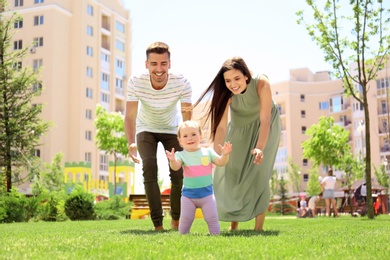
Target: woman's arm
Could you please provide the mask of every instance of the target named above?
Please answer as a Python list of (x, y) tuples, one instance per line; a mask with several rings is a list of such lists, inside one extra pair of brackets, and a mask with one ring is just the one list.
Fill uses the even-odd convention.
[(255, 158), (254, 163), (261, 164), (264, 155), (263, 151), (266, 145), (268, 139), (270, 128), (271, 117), (272, 105), (273, 102), (272, 97), (270, 84), (268, 80), (264, 75), (258, 80), (257, 90), (260, 101), (260, 112), (259, 116), (260, 120), (260, 126), (258, 140), (255, 148), (253, 149), (252, 154), (256, 155)]
[[(229, 99), (223, 115), (219, 124), (217, 127), (217, 129), (214, 140), (214, 149), (220, 156), (222, 153), (221, 148), (224, 143), (226, 137), (227, 131), (228, 120), (229, 106), (231, 102), (231, 99)], [(221, 146), (221, 147), (219, 146), (220, 144)]]

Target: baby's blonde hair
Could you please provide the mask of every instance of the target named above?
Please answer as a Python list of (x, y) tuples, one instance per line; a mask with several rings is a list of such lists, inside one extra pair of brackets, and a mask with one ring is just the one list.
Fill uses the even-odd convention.
[(181, 137), (180, 132), (181, 134), (181, 129), (184, 127), (191, 127), (198, 128), (200, 136), (201, 134), (202, 136), (202, 130), (198, 122), (190, 120), (188, 120), (183, 122), (179, 125), (178, 130), (177, 136), (180, 137)]

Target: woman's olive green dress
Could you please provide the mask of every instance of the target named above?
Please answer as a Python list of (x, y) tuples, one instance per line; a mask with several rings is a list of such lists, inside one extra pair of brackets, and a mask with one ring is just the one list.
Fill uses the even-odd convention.
[(273, 103), (271, 118), (270, 132), (266, 146), (263, 151), (264, 157), (261, 165), (257, 165), (253, 163), (255, 157), (250, 152), (255, 148), (258, 139), (260, 122), (259, 118), (260, 106), (260, 102), (257, 90), (257, 85), (258, 79), (252, 78), (246, 90), (243, 94), (233, 96), (230, 108), (230, 120), (226, 140), (231, 142), (233, 149), (229, 156), (229, 163), (224, 167), (216, 167), (214, 175), (214, 188), (219, 217), (220, 221), (235, 221), (240, 222), (250, 220), (267, 210), (270, 200), (270, 192), (269, 183), (278, 149), (281, 132), (281, 123), (277, 105)]

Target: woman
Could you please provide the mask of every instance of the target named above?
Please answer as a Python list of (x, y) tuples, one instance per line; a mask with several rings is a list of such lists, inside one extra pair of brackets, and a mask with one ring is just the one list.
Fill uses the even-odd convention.
[[(262, 231), (265, 215), (269, 205), (270, 193), (269, 183), (278, 149), (281, 131), (281, 124), (277, 106), (273, 101), (269, 81), (265, 75), (258, 78), (252, 78), (251, 73), (243, 59), (238, 56), (225, 61), (211, 84), (202, 94), (194, 106), (198, 105), (206, 97), (212, 96), (210, 106), (206, 115), (206, 119), (211, 121), (211, 139), (214, 143), (214, 149), (220, 154), (220, 149), (218, 145), (223, 145), (227, 140), (236, 148), (231, 152), (229, 163), (224, 167), (218, 167), (215, 171), (213, 182), (214, 186), (219, 218), (222, 221), (227, 221), (231, 222), (229, 230), (238, 230), (238, 222), (248, 221), (255, 218), (255, 231)], [(230, 110), (230, 122), (228, 122), (228, 114)]]
[(334, 194), (334, 189), (336, 181), (336, 179), (333, 175), (333, 170), (329, 169), (326, 177), (322, 180), (321, 185), (323, 189), (323, 199), (325, 199), (327, 214), (329, 218), (331, 215), (330, 206), (331, 204), (334, 210), (334, 217), (338, 217), (338, 211)]

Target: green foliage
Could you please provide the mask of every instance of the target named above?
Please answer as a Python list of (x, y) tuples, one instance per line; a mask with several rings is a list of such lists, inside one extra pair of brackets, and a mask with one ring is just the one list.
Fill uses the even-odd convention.
[(337, 125), (334, 125), (334, 119), (331, 117), (327, 117), (321, 116), (318, 124), (314, 124), (306, 131), (306, 135), (311, 136), (302, 143), (303, 151), (303, 156), (310, 159), (314, 161), (314, 167), (322, 164), (329, 167), (338, 166), (342, 163), (343, 158), (345, 155), (350, 153), (349, 138), (349, 131), (347, 131), (343, 128)]
[(67, 196), (64, 191), (55, 191), (48, 193), (47, 191), (40, 195), (44, 198), (38, 209), (37, 218), (37, 220), (50, 221), (63, 221), (68, 219), (65, 213), (65, 209), (64, 209)]
[(282, 216), (283, 215), (286, 215), (292, 212), (291, 209), (294, 207), (287, 202), (289, 198), (287, 192), (288, 192), (285, 186), (287, 183), (287, 182), (282, 176), (280, 180), (279, 181), (279, 201), (274, 203), (272, 206), (273, 211), (276, 212), (280, 212)]
[(40, 194), (45, 191), (50, 192), (56, 191), (58, 192), (64, 190), (64, 177), (63, 172), (64, 172), (62, 163), (63, 155), (62, 153), (57, 153), (53, 159), (51, 164), (45, 163), (40, 163), (40, 167), (38, 168), (38, 172), (33, 172), (34, 176), (31, 187), (34, 194)]
[(129, 215), (130, 209), (131, 209), (130, 202), (124, 202), (122, 198), (120, 196), (116, 195), (108, 200), (101, 201), (96, 204), (95, 205), (95, 210), (97, 218), (97, 219), (106, 220), (116, 220), (122, 218), (123, 218), (128, 215)]
[(315, 196), (320, 194), (322, 190), (322, 188), (319, 179), (318, 169), (316, 168), (309, 170), (309, 179), (307, 185), (306, 193), (310, 196)]
[(1, 222), (6, 223), (19, 222), (23, 222), (28, 220), (27, 217), (31, 214), (26, 212), (26, 210), (29, 206), (27, 200), (27, 198), (22, 194), (18, 193), (16, 189), (13, 188), (8, 194), (1, 197), (0, 200), (2, 203), (0, 206), (2, 208), (0, 211), (2, 216)]
[(374, 166), (373, 165), (374, 169), (375, 175), (377, 179), (378, 182), (381, 186), (386, 188), (385, 193), (388, 194), (389, 192), (390, 182), (390, 178), (388, 174), (387, 176), (386, 168), (384, 165), (380, 165), (380, 168), (378, 169)]
[(300, 189), (301, 179), (301, 170), (299, 166), (293, 162), (292, 158), (288, 158), (290, 169), (288, 172), (289, 178), (293, 189), (292, 190), (298, 193), (299, 193)]
[(47, 132), (50, 124), (43, 121), (41, 117), (42, 105), (31, 106), (32, 102), (36, 97), (40, 95), (41, 91), (33, 91), (32, 86), (39, 81), (37, 78), (39, 71), (35, 71), (31, 68), (27, 66), (20, 66), (26, 57), (29, 46), (25, 45), (23, 49), (19, 50), (13, 50), (14, 23), (21, 18), (15, 12), (9, 11), (5, 0), (0, 0), (0, 9), (6, 12), (0, 12), (0, 116), (0, 166), (5, 168), (7, 184), (7, 192), (11, 191), (13, 180), (13, 171), (27, 164), (34, 153), (35, 148), (39, 146), (39, 140), (41, 135)]
[(70, 220), (91, 220), (95, 219), (94, 206), (94, 198), (92, 194), (88, 193), (84, 190), (82, 186), (76, 186), (65, 202), (65, 213)]
[(124, 130), (124, 119), (122, 114), (118, 112), (113, 112), (109, 113), (99, 104), (97, 104), (96, 109), (96, 118), (95, 123), (96, 131), (96, 135), (95, 139), (99, 149), (105, 151), (109, 154), (116, 156), (117, 154), (128, 155), (128, 146), (127, 141)]

